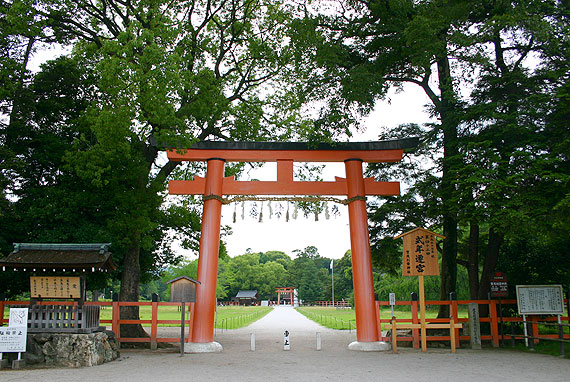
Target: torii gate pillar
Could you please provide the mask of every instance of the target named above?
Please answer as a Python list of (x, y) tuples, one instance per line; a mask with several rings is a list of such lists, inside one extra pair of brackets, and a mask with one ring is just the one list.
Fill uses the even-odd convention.
[[(222, 202), (214, 198), (210, 198), (204, 202), (197, 274), (197, 280), (201, 283), (197, 285), (195, 310), (194, 315), (191, 342), (185, 344), (185, 353), (219, 352), (223, 350), (222, 345), (214, 341), (214, 329), (216, 302), (216, 292), (219, 250)], [(204, 196), (222, 196), (222, 188), (225, 163), (223, 159), (214, 158), (207, 161), (207, 168), (205, 190)]]
[(354, 200), (348, 205), (351, 245), (351, 249), (353, 272), (353, 282), (355, 302), (355, 308), (357, 331), (357, 341), (349, 345), (350, 350), (370, 351), (387, 350), (388, 346), (383, 342), (379, 342), (379, 336), (376, 318), (376, 306), (375, 301), (369, 237), (368, 222), (365, 197), (365, 187), (363, 175), (362, 160), (358, 159), (350, 159), (345, 161), (348, 198), (361, 197), (363, 198)]

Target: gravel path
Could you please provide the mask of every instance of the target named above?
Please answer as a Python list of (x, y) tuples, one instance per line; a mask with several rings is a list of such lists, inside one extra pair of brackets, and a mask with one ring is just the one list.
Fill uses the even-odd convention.
[[(178, 349), (151, 351), (122, 350), (120, 360), (90, 368), (70, 369), (0, 370), (0, 382), (22, 381), (33, 382), (54, 381), (62, 382), (93, 381), (149, 382), (176, 381), (229, 381), (233, 382), (250, 381), (368, 381), (488, 381), (492, 380), (509, 381), (570, 381), (570, 361), (552, 356), (492, 349), (477, 351), (459, 348), (456, 354), (451, 354), (448, 349), (428, 349), (427, 353), (407, 348), (399, 348), (400, 353), (382, 352), (367, 353), (348, 351), (347, 344), (356, 339), (355, 333), (327, 329), (307, 319), (291, 308), (279, 307), (247, 328), (216, 332), (216, 340), (223, 345), (225, 351), (215, 354), (190, 354), (180, 357)], [(291, 351), (283, 351), (283, 332), (286, 328), (290, 333)], [(177, 328), (163, 328), (160, 336), (176, 336)], [(322, 351), (315, 351), (317, 331), (322, 333)], [(250, 335), (253, 331), (256, 336), (256, 352), (250, 352)]]

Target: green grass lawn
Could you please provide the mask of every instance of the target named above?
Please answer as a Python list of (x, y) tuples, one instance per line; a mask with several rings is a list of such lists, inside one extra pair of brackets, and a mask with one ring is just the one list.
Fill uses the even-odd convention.
[(219, 329), (235, 329), (247, 326), (261, 318), (270, 312), (274, 308), (268, 307), (258, 307), (260, 306), (250, 307), (227, 306), (223, 307), (217, 307), (215, 322), (215, 327)]
[[(217, 307), (216, 312), (215, 327), (221, 329), (235, 329), (246, 326), (261, 318), (271, 311), (273, 308), (254, 306), (247, 307), (241, 306), (226, 306), (224, 307)], [(158, 320), (181, 320), (181, 314), (180, 307), (176, 306), (158, 306)], [(151, 320), (152, 316), (152, 306), (141, 306), (139, 309), (139, 316), (141, 320)], [(112, 307), (108, 306), (101, 306), (100, 316), (100, 320), (112, 320)], [(159, 322), (158, 326), (163, 327), (169, 326), (174, 327), (180, 326), (180, 323), (172, 324), (160, 324)], [(4, 312), (4, 318), (8, 320), (9, 314), (8, 307)], [(142, 326), (151, 327), (151, 323), (146, 323)], [(103, 323), (104, 326), (110, 326), (110, 323)], [(189, 319), (188, 313), (185, 320)]]
[[(271, 307), (261, 307), (228, 306), (224, 307), (217, 307), (216, 311), (215, 328), (234, 329), (246, 326), (262, 317), (271, 311)], [(178, 306), (159, 306), (158, 311), (158, 320), (181, 320), (181, 313)], [(151, 306), (140, 306), (139, 310), (140, 320), (151, 320)], [(112, 309), (109, 307), (104, 307), (101, 311), (100, 320), (110, 320), (112, 317)], [(179, 326), (179, 324), (158, 324), (158, 326)], [(150, 326), (150, 324), (143, 324), (143, 326)], [(185, 318), (188, 319), (188, 314)]]
[[(296, 309), (310, 319), (328, 328), (343, 330), (350, 330), (355, 328), (355, 311), (352, 309), (341, 309), (330, 307), (301, 307)], [(395, 309), (394, 314), (397, 319), (411, 319), (411, 313), (409, 309)], [(391, 318), (392, 313), (390, 308), (381, 308), (381, 319), (387, 319)], [(437, 318), (437, 309), (428, 309), (426, 312), (426, 318)], [(467, 310), (462, 310), (460, 309), (458, 313), (460, 318), (467, 317)]]

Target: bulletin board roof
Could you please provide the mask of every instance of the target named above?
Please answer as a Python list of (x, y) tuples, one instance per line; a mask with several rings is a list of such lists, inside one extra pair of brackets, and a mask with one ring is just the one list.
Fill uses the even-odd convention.
[(14, 243), (14, 250), (4, 261), (0, 261), (0, 265), (9, 269), (27, 269), (32, 270), (33, 268), (68, 269), (90, 269), (94, 268), (99, 271), (110, 270), (115, 270), (116, 266), (112, 260), (111, 253), (108, 251), (109, 243), (86, 244), (40, 244)]

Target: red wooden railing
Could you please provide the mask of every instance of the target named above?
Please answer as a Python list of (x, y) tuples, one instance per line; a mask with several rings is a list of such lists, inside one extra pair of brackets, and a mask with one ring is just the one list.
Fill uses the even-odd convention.
[[(178, 302), (126, 302), (117, 301), (113, 302), (85, 302), (85, 305), (95, 305), (112, 307), (112, 319), (99, 320), (101, 325), (110, 324), (112, 330), (115, 334), (118, 341), (122, 343), (134, 342), (150, 344), (151, 349), (156, 349), (158, 343), (171, 342), (180, 342), (180, 337), (174, 338), (168, 338), (158, 337), (158, 324), (176, 324), (180, 325), (182, 319), (174, 320), (168, 320), (158, 319), (158, 308), (161, 306), (177, 306), (181, 307), (182, 304)], [(120, 308), (124, 306), (151, 306), (151, 320), (129, 320), (120, 318)], [(150, 324), (150, 337), (140, 338), (121, 337), (120, 328), (120, 324)], [(189, 328), (188, 333), (184, 340), (186, 342), (191, 342), (193, 321), (194, 303), (186, 303), (185, 305), (189, 311), (184, 322), (185, 326)], [(0, 325), (9, 322), (4, 317), (5, 307), (13, 305), (29, 305), (29, 301), (0, 301)], [(74, 305), (78, 302), (66, 301), (41, 301), (35, 303), (39, 305)]]
[[(471, 303), (476, 303), (480, 305), (488, 305), (489, 309), (489, 317), (480, 317), (480, 323), (489, 323), (490, 327), (490, 332), (481, 336), (482, 341), (491, 341), (492, 347), (499, 347), (499, 341), (501, 337), (499, 331), (499, 324), (500, 320), (497, 307), (499, 300), (460, 300), (456, 301), (426, 301), (427, 306), (450, 305), (450, 316), (454, 317), (456, 323), (464, 323), (468, 322), (468, 318), (459, 318), (458, 315), (459, 306)], [(560, 338), (558, 334), (539, 334), (539, 322), (557, 322), (557, 317), (551, 316), (527, 316), (527, 320), (536, 322), (532, 324), (535, 338), (535, 344), (539, 342), (541, 338), (548, 339)], [(396, 319), (396, 322), (417, 324), (419, 321), (418, 313), (419, 305), (419, 301), (397, 301), (396, 306), (411, 306), (411, 318), (401, 319)], [(390, 306), (389, 301), (376, 301), (378, 331), (381, 333), (382, 324), (390, 324), (391, 317), (382, 318), (380, 307), (386, 307)], [(397, 337), (398, 341), (411, 341), (414, 348), (419, 349), (420, 343), (420, 329), (412, 329), (412, 336), (407, 336)], [(455, 329), (455, 336), (456, 345), (458, 348), (461, 340), (470, 341), (469, 335), (459, 335), (459, 329)], [(427, 336), (426, 341), (451, 341), (450, 335), (445, 336)], [(429, 323), (449, 323), (451, 318), (434, 318), (425, 320)], [(514, 317), (503, 317), (502, 321), (506, 323), (523, 321), (522, 317), (518, 316)], [(517, 305), (517, 300), (501, 300), (502, 305)], [(505, 332), (503, 335), (505, 340), (512, 340), (511, 334)], [(391, 337), (381, 336), (380, 341), (391, 341)], [(563, 321), (570, 322), (570, 317), (566, 316), (561, 318)], [(564, 339), (570, 339), (570, 334), (563, 334)], [(567, 307), (569, 302), (567, 298), (565, 302)]]
[[(182, 306), (177, 302), (85, 302), (86, 305), (112, 306), (112, 319), (100, 320), (101, 325), (110, 324), (119, 342), (125, 343), (129, 342), (150, 343), (150, 348), (155, 349), (159, 342), (179, 342), (181, 338), (166, 338), (158, 337), (158, 324), (180, 324), (181, 320), (158, 320), (158, 307), (163, 306)], [(480, 317), (480, 323), (489, 323), (491, 332), (480, 336), (482, 340), (491, 342), (494, 347), (498, 347), (500, 338), (499, 329), (499, 319), (497, 307), (498, 300), (462, 300), (458, 301), (426, 301), (426, 306), (450, 305), (450, 315), (454, 317), (456, 322), (463, 323), (468, 322), (468, 318), (458, 318), (459, 306), (474, 303), (481, 305), (489, 305), (489, 317)], [(121, 306), (151, 306), (151, 320), (132, 320), (120, 319), (120, 310)], [(150, 337), (139, 338), (120, 337), (120, 324), (150, 324)], [(527, 316), (527, 320), (536, 322), (532, 324), (536, 344), (542, 338), (558, 339), (558, 334), (539, 334), (539, 322), (556, 322), (558, 318), (552, 317)], [(396, 323), (419, 323), (419, 301), (397, 301), (395, 306), (411, 306), (411, 318), (397, 319)], [(382, 318), (380, 307), (386, 307), (390, 306), (388, 301), (376, 301), (378, 330), (380, 334), (383, 323), (390, 324), (391, 317)], [(4, 318), (5, 307), (13, 305), (28, 305), (30, 301), (0, 301), (0, 325), (7, 324), (8, 320)], [(185, 325), (189, 328), (185, 342), (191, 342), (194, 307), (194, 303), (187, 303), (190, 313), (185, 321)], [(414, 349), (420, 347), (420, 334), (418, 329), (412, 329), (412, 336), (406, 336), (398, 337), (398, 341), (412, 341)], [(74, 305), (78, 303), (69, 301), (41, 301), (36, 304), (67, 305)], [(450, 335), (445, 336), (427, 336), (426, 341), (450, 341)], [(459, 329), (456, 329), (455, 338), (457, 348), (461, 340), (469, 341), (469, 336), (459, 334)], [(522, 317), (503, 317), (503, 323), (522, 322)], [(429, 323), (449, 323), (449, 318), (435, 318), (425, 320)], [(503, 305), (516, 305), (516, 300), (502, 300)], [(511, 333), (504, 333), (505, 340), (512, 340)], [(564, 316), (562, 321), (570, 324), (570, 317)], [(381, 336), (380, 341), (391, 341), (389, 337)], [(564, 334), (563, 339), (570, 339), (570, 334)], [(567, 307), (570, 301), (566, 299), (565, 303)]]

